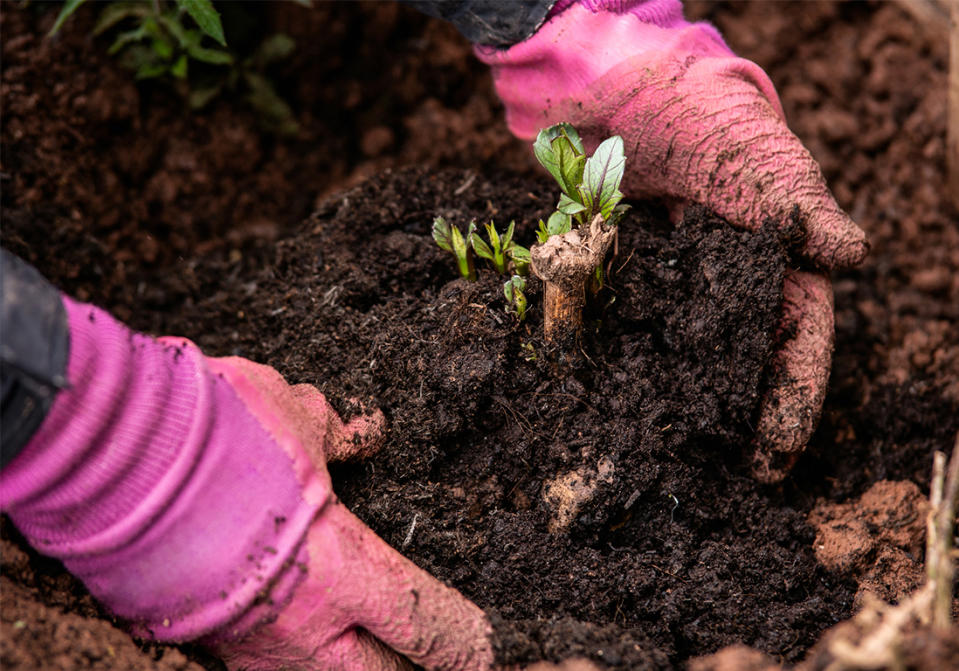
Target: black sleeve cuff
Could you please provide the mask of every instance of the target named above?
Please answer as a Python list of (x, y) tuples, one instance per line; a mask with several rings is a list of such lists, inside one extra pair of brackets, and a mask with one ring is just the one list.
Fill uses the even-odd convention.
[(403, 0), (408, 4), (431, 16), (449, 21), (472, 43), (503, 48), (509, 47), (532, 36), (545, 20), (556, 0)]
[(0, 403), (0, 467), (9, 463), (27, 443), (46, 416), (58, 390), (67, 385), (66, 374), (69, 346), (69, 328), (66, 312), (58, 290), (43, 278), (36, 269), (5, 250), (0, 249), (0, 385), (2, 392)]

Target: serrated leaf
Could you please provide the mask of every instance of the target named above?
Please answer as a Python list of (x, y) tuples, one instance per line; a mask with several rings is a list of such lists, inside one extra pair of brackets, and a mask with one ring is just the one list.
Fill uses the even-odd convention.
[(557, 124), (557, 125), (541, 130), (533, 146), (534, 154), (543, 167), (553, 176), (563, 191), (572, 197), (576, 195), (576, 186), (581, 182), (585, 157), (581, 141), (575, 130), (568, 124)]
[(108, 5), (101, 10), (96, 24), (92, 32), (93, 36), (97, 36), (108, 30), (124, 19), (134, 17), (143, 17), (151, 12), (150, 6), (145, 3), (112, 3)]
[(47, 37), (51, 37), (57, 33), (65, 22), (86, 0), (66, 0), (57, 17), (53, 26), (49, 32)]
[(211, 0), (176, 0), (177, 6), (188, 13), (204, 33), (223, 46), (227, 47), (219, 13), (213, 7)]
[(581, 203), (571, 198), (565, 193), (560, 196), (559, 202), (557, 205), (557, 210), (568, 215), (574, 215), (586, 210), (586, 207)]
[(452, 239), (450, 225), (441, 217), (436, 217), (433, 222), (432, 233), (433, 238), (439, 247), (444, 250), (449, 252), (453, 252)]
[(571, 217), (568, 215), (558, 211), (552, 214), (548, 220), (546, 228), (549, 236), (565, 234), (571, 230)]
[(491, 220), (490, 222), (484, 225), (488, 235), (492, 249), (499, 251), (502, 247), (500, 236), (496, 230), (494, 222)]
[(141, 40), (148, 36), (143, 26), (133, 30), (120, 33), (108, 49), (108, 55), (114, 55), (127, 45)]
[(625, 214), (630, 208), (630, 204), (621, 203), (612, 208), (607, 218), (607, 223), (610, 225), (614, 225), (618, 224)]
[(233, 63), (233, 57), (229, 52), (215, 48), (206, 48), (194, 43), (186, 47), (188, 55), (198, 61), (214, 65), (229, 65)]
[(511, 221), (506, 231), (501, 239), (501, 244), (503, 249), (507, 251), (516, 244), (513, 241), (513, 237), (515, 229), (515, 221)]
[(622, 137), (614, 136), (602, 142), (591, 157), (586, 162), (580, 193), (583, 203), (587, 206), (591, 213), (600, 212), (605, 209), (609, 212), (622, 196), (618, 189), (623, 177), (625, 166), (625, 157)]
[(471, 240), (472, 246), (477, 255), (488, 260), (493, 261), (494, 259), (494, 254), (490, 246), (477, 235), (472, 235)]
[(577, 193), (576, 188), (582, 181), (585, 162), (586, 158), (584, 154), (576, 150), (569, 137), (562, 135), (553, 140), (551, 144), (556, 161), (558, 175), (554, 174), (562, 189), (569, 197), (574, 197)]
[(157, 17), (157, 22), (171, 35), (175, 38), (180, 46), (185, 49), (192, 43), (198, 42), (201, 38), (199, 31), (189, 31), (180, 24), (178, 20), (167, 15), (161, 15)]
[(510, 248), (509, 255), (514, 264), (516, 271), (519, 275), (524, 276), (528, 274), (531, 260), (530, 250), (514, 243)]
[(537, 235), (537, 239), (539, 243), (545, 243), (549, 237), (549, 233), (545, 222), (540, 219), (538, 223)]

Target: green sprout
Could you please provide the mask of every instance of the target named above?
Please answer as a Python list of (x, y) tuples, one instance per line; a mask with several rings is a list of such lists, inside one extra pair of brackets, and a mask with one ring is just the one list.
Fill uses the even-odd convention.
[[(225, 91), (238, 94), (257, 112), (258, 120), (267, 131), (289, 136), (300, 132), (292, 108), (276, 91), (266, 73), (269, 66), (290, 56), (296, 47), (293, 39), (283, 34), (273, 34), (263, 39), (251, 54), (243, 56), (228, 48), (220, 16), (210, 0), (154, 0), (150, 2), (123, 1), (96, 3), (98, 13), (92, 36), (111, 35), (112, 41), (107, 53), (116, 57), (121, 65), (133, 71), (136, 80), (165, 79), (182, 95), (191, 109), (201, 109)], [(86, 0), (65, 0), (49, 35), (54, 36)]]
[[(175, 0), (171, 8), (162, 7), (159, 2), (115, 2), (104, 5), (93, 31), (94, 36), (100, 35), (128, 20), (133, 22), (133, 29), (119, 32), (107, 52), (112, 55), (122, 52), (123, 62), (135, 70), (137, 80), (169, 75), (177, 79), (186, 79), (189, 59), (213, 65), (231, 65), (234, 57), (225, 49), (226, 42), (219, 13), (214, 9), (211, 0)], [(49, 34), (55, 36), (67, 19), (87, 0), (66, 0)], [(210, 38), (217, 45), (203, 46), (203, 38)], [(189, 27), (183, 20), (189, 16), (196, 28)]]
[(492, 221), (484, 225), (489, 239), (489, 245), (476, 233), (471, 236), (472, 246), (477, 255), (490, 261), (495, 271), (500, 274), (508, 274), (509, 261), (513, 261), (517, 274), (526, 275), (528, 271), (529, 259), (529, 250), (517, 244), (513, 239), (515, 222), (511, 221), (507, 230), (501, 237), (498, 233), (494, 223)]
[(509, 305), (508, 309), (516, 315), (520, 321), (524, 321), (527, 305), (527, 300), (525, 294), (526, 284), (526, 280), (518, 275), (513, 275), (504, 285), (504, 294)]
[(432, 229), (432, 236), (440, 248), (453, 254), (456, 258), (460, 275), (470, 281), (476, 281), (476, 274), (473, 253), (470, 242), (474, 235), (476, 228), (475, 222), (470, 222), (465, 237), (456, 226), (451, 226), (441, 217), (435, 217)]
[(532, 270), (544, 283), (544, 327), (547, 340), (578, 340), (582, 327), (582, 313), (587, 285), (602, 286), (602, 265), (605, 255), (615, 238), (616, 226), (630, 206), (620, 202), (625, 195), (619, 190), (625, 171), (625, 155), (622, 137), (614, 136), (602, 141), (592, 156), (587, 157), (584, 146), (576, 130), (569, 123), (561, 123), (540, 131), (533, 146), (535, 156), (560, 185), (561, 194), (555, 210), (546, 223), (539, 221), (538, 243), (531, 251)]
[(533, 146), (535, 156), (557, 181), (562, 191), (556, 210), (545, 225), (541, 220), (538, 233), (539, 241), (544, 243), (550, 236), (569, 232), (574, 221), (581, 228), (586, 227), (598, 212), (606, 225), (616, 225), (630, 206), (620, 203), (624, 195), (619, 189), (624, 174), (625, 158), (623, 141), (620, 136), (613, 136), (602, 142), (591, 157), (587, 157), (583, 144), (576, 130), (569, 123), (561, 123), (540, 131)]

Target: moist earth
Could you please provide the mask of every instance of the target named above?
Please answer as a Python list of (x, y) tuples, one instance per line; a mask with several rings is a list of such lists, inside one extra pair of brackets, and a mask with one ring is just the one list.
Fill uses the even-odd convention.
[[(759, 486), (745, 468), (757, 401), (769, 379), (782, 272), (792, 261), (770, 225), (753, 235), (734, 231), (697, 209), (675, 230), (655, 204), (638, 204), (623, 224), (607, 287), (594, 303), (581, 351), (564, 356), (543, 344), (536, 282), (526, 323), (505, 312), (500, 279), (487, 270), (474, 285), (454, 278), (454, 262), (434, 246), (427, 232), (436, 213), (457, 223), (516, 220), (521, 241), (531, 243), (536, 219), (548, 215), (556, 190), (529, 170), (528, 148), (509, 139), (487, 74), (449, 27), (392, 4), (329, 4), (310, 11), (286, 3), (255, 7), (262, 24), (298, 39), (297, 55), (270, 74), (297, 113), (302, 135), (288, 140), (264, 133), (242, 101), (223, 98), (201, 113), (189, 113), (171, 89), (134, 82), (89, 35), (94, 15), (84, 8), (58, 41), (43, 40), (53, 14), (41, 5), (5, 7), (3, 14), (2, 242), (75, 297), (95, 301), (140, 330), (190, 336), (211, 355), (240, 354), (274, 365), (292, 381), (316, 383), (345, 416), (376, 402), (391, 420), (387, 447), (371, 461), (332, 467), (337, 493), (389, 543), (490, 611), (501, 661), (584, 654), (621, 668), (668, 668), (739, 641), (787, 662), (799, 661), (825, 629), (854, 612), (866, 587), (898, 599), (921, 576), (921, 546), (893, 532), (926, 492), (933, 449), (949, 450), (959, 425), (959, 221), (945, 187), (945, 41), (894, 5), (689, 3), (687, 13), (715, 21), (735, 50), (766, 68), (780, 92), (789, 123), (817, 158), (841, 205), (867, 230), (874, 250), (861, 268), (835, 273), (837, 342), (832, 377), (820, 427), (790, 477), (779, 486)], [(129, 639), (57, 562), (36, 556), (4, 519), (0, 656), (5, 668), (223, 668), (194, 648), (143, 644)], [(579, 469), (597, 490), (564, 533), (549, 533), (553, 510), (543, 496), (545, 482)], [(945, 641), (913, 638), (909, 644), (918, 668), (947, 668), (959, 653)], [(849, 527), (858, 540), (852, 549), (834, 534)]]

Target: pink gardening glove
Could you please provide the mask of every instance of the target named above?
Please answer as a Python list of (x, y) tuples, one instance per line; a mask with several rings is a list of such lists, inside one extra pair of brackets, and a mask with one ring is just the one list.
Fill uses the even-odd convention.
[[(863, 232), (840, 209), (827, 188), (817, 163), (786, 126), (780, 102), (769, 79), (758, 65), (735, 56), (712, 26), (684, 21), (680, 0), (562, 0), (534, 36), (506, 50), (477, 47), (478, 58), (491, 65), (497, 90), (505, 104), (509, 126), (518, 137), (532, 141), (539, 129), (565, 120), (575, 126), (590, 152), (602, 139), (615, 134), (624, 137), (628, 165), (622, 188), (629, 197), (659, 197), (675, 203), (698, 202), (708, 206), (733, 224), (753, 231), (770, 219), (796, 238), (789, 229), (796, 214), (803, 227), (797, 249), (807, 262), (821, 270), (858, 264), (869, 249)], [(822, 273), (791, 270), (786, 280), (782, 331), (791, 335), (778, 355), (778, 375), (761, 409), (754, 456), (754, 474), (765, 481), (782, 479), (807, 442), (819, 418), (830, 366), (833, 341), (832, 288)]]
[(340, 504), (332, 492), (326, 461), (376, 449), (384, 423), (379, 412), (344, 425), (314, 386), (288, 386), (274, 369), (239, 358), (209, 359), (186, 339), (155, 339), (131, 332), (102, 310), (64, 298), (70, 326), (69, 387), (58, 394), (46, 418), (24, 449), (0, 473), (0, 503), (32, 545), (43, 553), (59, 558), (109, 610), (128, 621), (135, 634), (168, 642), (200, 638), (236, 669), (394, 669), (410, 665), (401, 655), (428, 669), (487, 669), (492, 662), (488, 621), (481, 610), (397, 554)]

